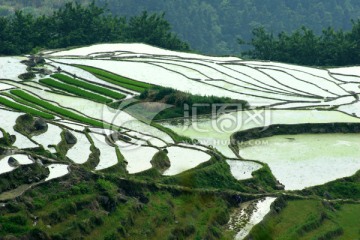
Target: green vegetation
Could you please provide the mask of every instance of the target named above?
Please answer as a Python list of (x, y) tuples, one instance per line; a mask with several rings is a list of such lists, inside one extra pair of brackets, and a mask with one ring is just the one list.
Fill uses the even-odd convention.
[(118, 163), (115, 165), (109, 168), (101, 170), (101, 172), (106, 173), (114, 173), (118, 176), (127, 176), (128, 172), (127, 174), (126, 166), (127, 164), (125, 158), (120, 151), (119, 147), (117, 146), (115, 146), (116, 154), (118, 159)]
[(38, 120), (38, 119), (29, 114), (25, 114), (20, 116), (16, 119), (16, 125), (15, 123), (14, 130), (15, 130), (23, 135), (28, 137), (30, 138), (35, 135), (39, 135), (45, 133), (47, 130), (47, 128), (39, 129), (38, 130), (35, 126), (35, 121)]
[[(1, 175), (0, 182), (0, 193), (2, 193), (12, 189), (14, 189), (24, 184), (30, 184), (45, 178), (49, 175), (49, 170), (40, 165), (36, 163), (33, 164), (20, 166), (11, 172), (5, 173)], [(1, 228), (0, 231), (1, 233)]]
[(347, 177), (330, 182), (320, 186), (311, 187), (304, 190), (300, 191), (302, 195), (311, 196), (318, 196), (329, 199), (347, 199), (360, 200), (360, 170), (356, 174), (350, 177)]
[(48, 119), (54, 119), (54, 116), (50, 114), (39, 111), (17, 103), (9, 100), (5, 98), (0, 96), (0, 104), (16, 110), (36, 116), (42, 117)]
[(360, 213), (360, 204), (346, 204), (323, 202), (316, 200), (295, 200), (291, 201), (287, 201), (282, 209), (277, 208), (277, 211), (273, 210), (265, 219), (265, 220), (253, 228), (248, 239), (282, 239), (286, 240), (297, 239), (345, 239), (358, 239), (360, 235), (359, 229), (360, 221), (358, 217)]
[(150, 15), (145, 12), (138, 16), (131, 17), (129, 20), (123, 17), (116, 17), (108, 13), (105, 8), (97, 7), (94, 3), (84, 6), (77, 3), (66, 3), (59, 9), (49, 15), (35, 16), (24, 11), (16, 11), (14, 15), (6, 17), (0, 17), (0, 55), (16, 55), (26, 53), (35, 52), (43, 48), (49, 49), (54, 48), (63, 48), (73, 46), (78, 46), (104, 42), (143, 42), (170, 49), (179, 50), (189, 50), (189, 46), (178, 38), (171, 30), (170, 24), (165, 20), (164, 15), (158, 14), (152, 14)]
[[(154, 86), (154, 87), (146, 89), (143, 93), (140, 94), (139, 99), (144, 102), (159, 102), (173, 106), (162, 111), (155, 116), (154, 120), (159, 120), (172, 118), (183, 117), (186, 112), (188, 112), (190, 116), (192, 113), (192, 107), (195, 106), (198, 114), (209, 114), (213, 113), (213, 104), (223, 104), (224, 107), (227, 103), (228, 105), (226, 110), (239, 109), (248, 109), (248, 102), (241, 100), (236, 100), (226, 97), (206, 96), (194, 95), (175, 90), (176, 89), (162, 87), (158, 86)], [(152, 109), (141, 109), (137, 111), (144, 112), (148, 112)], [(187, 109), (184, 108), (187, 106)]]
[(80, 122), (88, 124), (92, 126), (101, 127), (106, 127), (106, 124), (103, 123), (97, 120), (92, 119), (85, 117), (73, 112), (60, 107), (54, 105), (39, 98), (29, 94), (21, 90), (11, 90), (10, 92), (16, 96), (21, 98), (25, 100), (38, 105), (58, 114)]
[(112, 99), (107, 98), (103, 96), (87, 91), (81, 89), (68, 84), (65, 84), (55, 80), (47, 78), (48, 79), (40, 79), (39, 82), (51, 87), (53, 87), (76, 95), (87, 99), (92, 100), (96, 102), (103, 103), (108, 103), (112, 102)]
[(283, 32), (275, 36), (271, 33), (266, 32), (264, 28), (260, 27), (253, 30), (253, 37), (250, 43), (254, 49), (244, 52), (243, 54), (251, 58), (291, 63), (302, 65), (335, 66), (351, 65), (360, 64), (360, 45), (358, 40), (360, 37), (360, 20), (352, 21), (352, 30), (347, 32), (341, 30), (337, 31), (330, 27), (323, 30), (321, 35), (317, 35), (314, 31), (304, 27), (290, 34)]
[(0, 139), (0, 154), (1, 156), (4, 152), (6, 150), (2, 148), (1, 145), (6, 146), (10, 146), (14, 143), (16, 139), (11, 135), (3, 129), (1, 127), (0, 129), (1, 134), (2, 132), (2, 137)]
[(103, 95), (109, 97), (116, 99), (122, 99), (126, 97), (125, 95), (110, 89), (94, 84), (93, 84), (80, 80), (61, 74), (54, 74), (50, 77), (52, 77), (66, 83), (83, 88)]
[(188, 143), (192, 143), (197, 140), (192, 140), (191, 138), (184, 136), (182, 136), (176, 133), (172, 130), (161, 125), (155, 122), (152, 122), (150, 125), (164, 132), (170, 136), (174, 141), (176, 143), (182, 143), (180, 142)]
[[(172, 188), (158, 188), (151, 184), (143, 182), (122, 179), (115, 174), (111, 175), (107, 174), (100, 176), (79, 168), (73, 168), (70, 175), (61, 181), (55, 181), (43, 184), (34, 189), (30, 190), (16, 201), (10, 201), (6, 208), (0, 208), (1, 237), (12, 235), (19, 237), (27, 237), (31, 239), (67, 239), (90, 238), (95, 240), (100, 239), (173, 239), (179, 238), (200, 239), (232, 239), (229, 233), (222, 230), (227, 221), (231, 204), (225, 197), (215, 193), (183, 191)], [(33, 225), (33, 216), (37, 216), (37, 226)]]
[(8, 92), (3, 92), (2, 95), (3, 95), (14, 100), (15, 101), (20, 104), (28, 106), (28, 107), (36, 109), (40, 111), (41, 112), (47, 113), (52, 115), (51, 112), (37, 105), (30, 102), (24, 100), (11, 94)]
[(235, 144), (235, 141), (239, 142), (243, 142), (254, 139), (257, 139), (279, 135), (313, 134), (348, 133), (360, 133), (360, 123), (302, 123), (300, 124), (275, 124), (271, 125), (263, 132), (263, 128), (259, 127), (248, 129), (243, 131), (237, 132), (232, 135), (233, 145)]
[(152, 167), (156, 169), (161, 172), (163, 172), (171, 166), (170, 160), (165, 151), (161, 150), (160, 151), (156, 153), (153, 157), (151, 161)]
[(151, 87), (152, 85), (145, 83), (129, 79), (109, 72), (104, 70), (88, 66), (78, 65), (74, 65), (93, 74), (99, 78), (103, 80), (134, 91), (138, 92), (142, 92)]
[[(255, 27), (264, 26), (267, 31), (271, 31), (275, 34), (282, 32), (290, 33), (302, 26), (306, 26), (311, 29), (317, 34), (321, 34), (322, 29), (332, 26), (336, 30), (342, 29), (346, 31), (351, 29), (351, 19), (359, 19), (360, 2), (355, 0), (340, 1), (336, 0), (319, 0), (315, 1), (307, 0), (279, 0), (265, 1), (259, 0), (225, 1), (212, 0), (166, 1), (150, 0), (144, 1), (122, 0), (95, 0), (96, 5), (102, 6), (106, 3), (112, 14), (119, 16), (125, 16), (129, 19), (134, 16), (140, 14), (145, 8), (148, 12), (155, 13), (165, 12), (165, 19), (169, 21), (173, 27), (174, 32), (178, 33), (181, 38), (190, 43), (191, 47), (200, 52), (221, 55), (230, 54), (235, 55), (248, 48), (237, 44), (236, 38), (240, 38), (250, 42), (252, 36), (251, 32)], [(54, 10), (64, 5), (66, 1), (42, 0), (33, 0), (29, 1), (19, 0), (1, 0), (0, 15), (14, 14), (14, 9), (23, 9), (25, 13), (44, 14), (49, 14)], [(144, 37), (140, 42), (148, 41), (152, 39), (162, 42), (162, 37), (155, 38), (152, 36), (159, 34), (157, 28), (151, 27), (155, 31), (142, 31)], [(92, 0), (75, 0), (81, 3), (88, 4)], [(148, 26), (153, 22), (148, 20)]]
[[(102, 171), (92, 171), (99, 163), (100, 152), (86, 131), (86, 136), (91, 143), (91, 153), (87, 162), (83, 165), (69, 164), (70, 172), (66, 177), (37, 185), (22, 195), (32, 184), (36, 184), (48, 175), (48, 170), (41, 164), (36, 163), (19, 167), (12, 172), (0, 175), (0, 202), (6, 196), (18, 196), (11, 191), (17, 192), (20, 196), (0, 207), (0, 239), (106, 239), (233, 239), (233, 233), (227, 227), (230, 212), (241, 202), (272, 195), (278, 196), (269, 215), (252, 230), (248, 239), (359, 239), (360, 191), (360, 171), (353, 176), (294, 192), (282, 191), (267, 165), (252, 173), (253, 178), (239, 181), (234, 178), (227, 163), (221, 153), (209, 150), (211, 160), (175, 176), (162, 176), (161, 173), (169, 167), (170, 162), (165, 150), (160, 150), (151, 161), (153, 168), (130, 176), (126, 170), (126, 161), (119, 147), (115, 146), (118, 164)], [(145, 12), (129, 20), (106, 13), (104, 8), (98, 7), (94, 3), (85, 7), (69, 3), (51, 15), (36, 17), (20, 11), (9, 17), (0, 17), (0, 54), (11, 54), (26, 53), (44, 48), (56, 48), (104, 42), (144, 42), (170, 49), (189, 50), (188, 45), (182, 42), (172, 32), (164, 14), (149, 14)], [(171, 9), (169, 18), (187, 22), (184, 36), (188, 36), (200, 46), (211, 45), (213, 50), (227, 52), (230, 46), (237, 45), (234, 34), (250, 13), (261, 11), (264, 19), (270, 6), (302, 9), (308, 5), (322, 13), (328, 8), (307, 0), (284, 1), (275, 6), (277, 0), (265, 3), (258, 1), (205, 1), (194, 0), (184, 3), (143, 2), (108, 0), (112, 11), (126, 11), (126, 7), (136, 10), (147, 4), (152, 4), (151, 9)], [(269, 26), (257, 28), (261, 21), (253, 20), (253, 13), (247, 29), (254, 29), (251, 44), (254, 48), (246, 52), (247, 57), (267, 59), (309, 65), (343, 65), (359, 63), (359, 38), (360, 21), (353, 21), (353, 29), (349, 32), (328, 28), (320, 35), (306, 27), (291, 34), (283, 32), (276, 37), (264, 30)], [(249, 108), (246, 101), (210, 96), (198, 96), (133, 80), (93, 67), (76, 65), (101, 79), (124, 88), (141, 93), (136, 103), (125, 109), (141, 120), (152, 115), (150, 102), (172, 105), (155, 116), (157, 120), (181, 117), (196, 104), (203, 104), (207, 106), (197, 108), (199, 114), (212, 114), (212, 104), (230, 104), (228, 110)], [(13, 98), (15, 102), (0, 96), (0, 104), (27, 114), (17, 119), (14, 129), (26, 136), (39, 134), (46, 130), (33, 130), (35, 117), (55, 119), (53, 114), (96, 127), (110, 127), (99, 120), (88, 118), (77, 112), (65, 109), (23, 90), (12, 90), (1, 95)], [(62, 74), (54, 74), (52, 79), (41, 79), (42, 84), (101, 103), (110, 103), (114, 99), (124, 99), (125, 95), (110, 89)], [(0, 159), (10, 153), (29, 154), (46, 165), (52, 161), (67, 162), (66, 153), (75, 142), (64, 129), (61, 135), (62, 141), (55, 146), (58, 153), (54, 154), (41, 147), (30, 149), (18, 149), (12, 146), (16, 138), (0, 128), (3, 136), (0, 140)], [(270, 126), (271, 134), (307, 132), (359, 132), (358, 125), (333, 123), (289, 126)], [(151, 125), (165, 132), (177, 142), (196, 142), (152, 121)], [(236, 134), (256, 138), (263, 134), (258, 128)], [(29, 4), (49, 4), (50, 0), (23, 1)], [(192, 19), (178, 18), (179, 14), (190, 14)], [(232, 39), (233, 43), (223, 41), (216, 36)], [(356, 4), (346, 0), (347, 10)], [(327, 4), (340, 5), (336, 0), (329, 0)], [(227, 13), (218, 15), (216, 9)], [(108, 106), (121, 105), (119, 101)], [(196, 23), (198, 32), (192, 28)], [(261, 9), (253, 8), (261, 4)], [(3, 9), (0, 5), (0, 16)], [(217, 24), (221, 22), (232, 24)]]
[(242, 181), (236, 180), (231, 173), (229, 165), (221, 158), (216, 160), (216, 157), (212, 157), (210, 161), (204, 163), (194, 168), (177, 175), (163, 179), (163, 183), (183, 186), (200, 189), (213, 189), (234, 190), (242, 192), (261, 193), (274, 191), (276, 183), (276, 180), (268, 167), (261, 168), (253, 173), (254, 178)]

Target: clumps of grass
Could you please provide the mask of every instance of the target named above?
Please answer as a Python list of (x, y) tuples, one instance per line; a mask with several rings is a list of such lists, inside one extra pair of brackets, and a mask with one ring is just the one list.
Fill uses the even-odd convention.
[(11, 90), (10, 93), (25, 100), (38, 105), (42, 107), (58, 114), (77, 121), (94, 126), (99, 127), (106, 127), (106, 124), (105, 124), (100, 121), (88, 118), (63, 108), (54, 105), (39, 98), (27, 93), (22, 90)]
[(42, 179), (45, 179), (49, 174), (49, 170), (40, 165), (41, 164), (33, 163), (35, 164), (26, 165), (22, 165), (10, 172), (5, 173), (1, 175), (0, 182), (0, 193), (2, 193), (16, 188), (24, 184), (31, 184), (37, 182)]
[(138, 92), (142, 92), (149, 88), (153, 86), (153, 85), (142, 82), (137, 81), (118, 75), (111, 73), (107, 71), (92, 67), (81, 65), (75, 65), (75, 66), (80, 68), (93, 74), (97, 77), (103, 80), (125, 88), (134, 91)]
[(15, 123), (14, 129), (18, 132), (26, 136), (30, 137), (35, 135), (39, 135), (46, 132), (47, 131), (47, 127), (39, 128), (39, 130), (36, 126), (36, 121), (39, 121), (44, 122), (44, 120), (43, 119), (35, 118), (31, 115), (29, 114), (25, 114), (20, 116), (16, 119), (16, 125)]
[(126, 176), (128, 173), (126, 169), (127, 164), (125, 159), (120, 150), (118, 146), (115, 146), (116, 154), (118, 159), (118, 163), (115, 165), (111, 167), (101, 170), (102, 173), (112, 174), (116, 174), (116, 176)]
[(235, 190), (244, 192), (249, 190), (250, 191), (256, 191), (249, 188), (244, 184), (242, 184), (234, 178), (231, 174), (229, 165), (223, 160), (217, 160), (213, 157), (207, 162), (203, 163), (198, 166), (194, 168), (177, 175), (173, 176), (167, 177), (162, 182), (166, 184), (178, 185), (192, 188), (213, 189), (228, 189)]
[[(9, 100), (5, 98), (0, 96), (0, 104), (4, 105), (5, 106), (22, 112), (47, 119), (54, 119), (55, 117), (53, 115), (46, 113), (40, 111), (26, 106)], [(17, 90), (12, 90), (15, 91)]]
[(54, 74), (50, 77), (52, 77), (65, 83), (80, 87), (84, 89), (92, 91), (103, 95), (109, 97), (120, 100), (126, 97), (125, 95), (107, 88), (99, 86), (100, 85), (93, 84), (80, 80), (61, 74)]
[[(57, 154), (59, 158), (65, 160), (67, 152), (75, 145), (77, 140), (75, 136), (69, 131), (67, 130), (63, 130), (61, 133), (61, 142), (56, 145), (56, 148)], [(70, 136), (75, 143), (71, 142), (72, 143), (67, 142), (66, 137), (67, 135), (68, 139)]]
[(4, 137), (0, 138), (0, 155), (2, 155), (4, 150), (2, 147), (1, 149), (1, 145), (7, 146), (11, 146), (16, 141), (16, 137), (13, 135), (11, 135), (3, 129), (1, 128), (0, 127), (0, 132), (1, 132), (3, 136)]
[(48, 79), (43, 79), (39, 80), (39, 82), (46, 85), (66, 92), (71, 93), (84, 98), (97, 102), (102, 103), (108, 103), (112, 102), (112, 99), (90, 92), (68, 84), (65, 84), (55, 80), (47, 78)]
[(339, 179), (329, 182), (323, 185), (311, 187), (297, 192), (303, 195), (309, 196), (313, 195), (328, 199), (347, 199), (360, 200), (360, 169), (352, 176)]
[(42, 108), (39, 106), (35, 104), (33, 104), (20, 98), (15, 96), (16, 95), (13, 95), (8, 92), (4, 92), (1, 94), (9, 98), (10, 98), (16, 102), (18, 103), (26, 106), (37, 110), (41, 112), (47, 113), (52, 115), (51, 112), (47, 111), (46, 109)]
[(139, 100), (146, 102), (160, 102), (166, 104), (172, 105), (172, 108), (168, 108), (162, 111), (156, 115), (155, 120), (160, 120), (164, 119), (184, 117), (185, 111), (189, 113), (190, 117), (192, 114), (191, 108), (196, 106), (197, 114), (209, 114), (213, 113), (214, 103), (222, 107), (226, 106), (226, 110), (231, 110), (248, 109), (248, 103), (243, 100), (237, 100), (225, 97), (195, 95), (188, 93), (183, 92), (170, 88), (156, 86), (147, 89), (139, 95)]
[(13, 216), (4, 217), (2, 215), (0, 218), (1, 227), (2, 226), (0, 230), (0, 235), (3, 235), (11, 233), (16, 234), (22, 234), (27, 233), (30, 229), (27, 224), (29, 222), (28, 221), (24, 216), (20, 215), (15, 215)]
[(156, 153), (153, 157), (151, 161), (152, 167), (156, 169), (161, 172), (163, 172), (171, 166), (170, 160), (165, 151), (161, 150), (160, 151)]

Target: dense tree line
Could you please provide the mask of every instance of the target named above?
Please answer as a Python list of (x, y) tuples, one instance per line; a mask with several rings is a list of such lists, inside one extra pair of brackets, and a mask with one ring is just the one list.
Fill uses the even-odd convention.
[(116, 17), (106, 11), (105, 8), (96, 6), (94, 3), (84, 6), (77, 4), (68, 3), (50, 15), (35, 16), (31, 14), (16, 10), (15, 14), (7, 17), (0, 17), (0, 54), (7, 55), (13, 55), (31, 52), (40, 48), (62, 48), (72, 46), (78, 46), (104, 42), (142, 42), (174, 50), (188, 50), (189, 46), (172, 33), (170, 24), (165, 19), (163, 14), (149, 14), (145, 11), (138, 16), (131, 17), (128, 21), (125, 17)]
[[(173, 30), (193, 48), (203, 53), (218, 54), (236, 54), (245, 49), (238, 45), (236, 39), (241, 38), (250, 42), (252, 29), (263, 26), (266, 31), (277, 33), (294, 31), (302, 26), (306, 26), (311, 29), (317, 34), (321, 34), (322, 29), (330, 26), (337, 30), (341, 29), (346, 30), (351, 30), (351, 19), (359, 19), (360, 1), (356, 0), (185, 0), (181, 1), (167, 0), (95, 0), (98, 6), (107, 6), (114, 15), (130, 17), (140, 15), (145, 9), (150, 13), (166, 13), (165, 17), (173, 27)], [(26, 13), (46, 14), (64, 4), (65, 0), (0, 0), (0, 14), (11, 14), (14, 9), (22, 9)], [(66, 0), (87, 4), (92, 0)]]
[[(297, 64), (302, 65), (335, 66), (360, 64), (360, 20), (354, 21), (351, 31), (336, 31), (332, 28), (327, 28), (322, 31), (322, 34), (317, 35), (310, 29), (303, 27), (290, 34), (283, 32), (275, 36), (271, 33), (267, 32), (263, 27), (257, 28), (253, 30), (253, 37), (250, 44), (254, 49), (242, 53), (248, 57), (254, 59), (270, 60)], [(240, 44), (245, 43), (241, 39)]]
[[(0, 5), (0, 13), (9, 17), (0, 17), (0, 54), (14, 54), (25, 53), (37, 48), (57, 48), (103, 42), (143, 42), (175, 50), (188, 50), (189, 46), (180, 40), (171, 30), (169, 22), (173, 24), (175, 30), (182, 39), (186, 39), (194, 49), (202, 53), (235, 54), (243, 53), (244, 57), (287, 62), (305, 65), (338, 65), (359, 64), (359, 39), (360, 25), (358, 20), (351, 21), (350, 18), (358, 18), (357, 14), (360, 10), (360, 2), (352, 0), (316, 0), (274, 0), (270, 1), (256, 0), (224, 0), (220, 1), (210, 0), (202, 1), (198, 0), (176, 1), (140, 0), (135, 1), (125, 0), (120, 1), (116, 0), (76, 0), (79, 4), (69, 4), (64, 5), (64, 1), (56, 0), (4, 0)], [(53, 8), (57, 10), (52, 14), (39, 14)], [(242, 39), (251, 44), (237, 44), (236, 39)], [(10, 15), (11, 9), (21, 8), (22, 10)], [(167, 12), (165, 16), (161, 11)], [(152, 13), (144, 12), (145, 9)]]

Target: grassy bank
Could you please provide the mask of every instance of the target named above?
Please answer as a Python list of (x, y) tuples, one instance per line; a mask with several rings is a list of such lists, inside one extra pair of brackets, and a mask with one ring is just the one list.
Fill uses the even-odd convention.
[(87, 91), (84, 90), (66, 83), (65, 84), (58, 81), (53, 80), (53, 79), (48, 78), (46, 79), (40, 79), (39, 82), (47, 86), (61, 90), (90, 100), (101, 103), (108, 103), (112, 102), (112, 99)]
[(63, 108), (54, 105), (37, 97), (36, 97), (21, 90), (13, 90), (9, 91), (14, 95), (25, 100), (38, 105), (48, 110), (58, 114), (65, 117), (93, 126), (100, 127), (106, 127), (105, 124), (100, 121), (99, 121), (85, 117), (73, 112)]
[(40, 111), (26, 106), (9, 100), (5, 98), (0, 96), (0, 104), (13, 109), (36, 116), (45, 118), (46, 119), (54, 119), (54, 116), (50, 114), (43, 112)]
[[(223, 225), (227, 223), (230, 206), (225, 199), (210, 193), (202, 193), (184, 192), (168, 189), (158, 189), (151, 184), (139, 183), (123, 180), (113, 175), (109, 177), (101, 177), (79, 169), (72, 169), (71, 175), (61, 181), (55, 181), (41, 185), (35, 189), (29, 191), (17, 201), (10, 202), (7, 208), (0, 208), (0, 223), (3, 227), (0, 231), (0, 237), (9, 236), (25, 236), (31, 239), (74, 239), (78, 238), (93, 239), (218, 239), (232, 239), (230, 232), (223, 232)], [(37, 216), (36, 226), (33, 225), (33, 216)]]
[[(143, 102), (157, 102), (167, 104), (172, 107), (164, 110), (159, 113), (155, 116), (155, 120), (160, 120), (174, 118), (180, 118), (187, 114), (191, 116), (196, 113), (193, 112), (193, 108), (195, 108), (198, 115), (210, 114), (214, 113), (217, 114), (217, 112), (214, 112), (214, 106), (222, 107), (226, 107), (226, 110), (239, 110), (248, 108), (248, 102), (241, 100), (237, 100), (225, 97), (207, 96), (195, 95), (183, 92), (170, 88), (155, 86), (145, 90), (145, 91), (140, 94), (139, 99)], [(147, 109), (142, 110), (146, 111)]]
[(97, 77), (107, 82), (112, 83), (130, 90), (138, 92), (142, 92), (151, 87), (153, 85), (137, 81), (118, 75), (112, 73), (104, 70), (88, 66), (80, 65), (74, 65), (93, 74)]
[(316, 200), (296, 200), (292, 201), (287, 201), (285, 207), (281, 210), (276, 211), (274, 210), (258, 225), (253, 228), (248, 239), (267, 239), (272, 240), (282, 239), (286, 240), (299, 239), (321, 239), (325, 240), (334, 239), (358, 239), (360, 235), (358, 226), (360, 226), (360, 221), (358, 217), (360, 213), (360, 204), (334, 204), (323, 202)]
[(105, 88), (101, 86), (93, 84), (80, 80), (61, 74), (54, 74), (50, 76), (62, 82), (69, 84), (94, 92), (101, 94), (108, 97), (120, 100), (126, 97), (125, 95), (107, 88)]

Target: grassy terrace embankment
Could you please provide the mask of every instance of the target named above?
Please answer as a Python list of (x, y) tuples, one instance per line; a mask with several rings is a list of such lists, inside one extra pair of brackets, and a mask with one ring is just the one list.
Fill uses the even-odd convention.
[(120, 100), (126, 97), (125, 95), (107, 88), (94, 84), (90, 83), (80, 80), (61, 74), (54, 74), (50, 76), (62, 82), (69, 84), (94, 92), (101, 94), (105, 96)]
[[(0, 223), (2, 227), (0, 231), (0, 236), (12, 235), (18, 237), (25, 236), (29, 239), (73, 239), (77, 238), (102, 239), (174, 239), (178, 238), (185, 239), (232, 239), (231, 232), (223, 232), (223, 225), (227, 223), (231, 207), (236, 204), (235, 198), (229, 195), (208, 191), (195, 191), (183, 188), (159, 186), (157, 184), (141, 181), (123, 179), (116, 172), (102, 176), (88, 172), (80, 168), (73, 167), (70, 175), (61, 181), (56, 181), (45, 183), (29, 191), (17, 201), (10, 202), (7, 208), (0, 208)], [(37, 224), (34, 226), (32, 216), (37, 216)], [(204, 211), (205, 206), (208, 210)]]
[(320, 240), (341, 239), (359, 239), (360, 235), (359, 230), (359, 226), (360, 222), (358, 217), (360, 213), (360, 204), (323, 202), (319, 200), (288, 200), (278, 199), (274, 204), (271, 211), (260, 224), (256, 225), (251, 231), (249, 236), (245, 239), (282, 239), (286, 240), (297, 239), (316, 239)]
[(5, 106), (22, 112), (30, 114), (35, 116), (42, 117), (46, 119), (54, 119), (54, 116), (50, 114), (42, 112), (32, 108), (26, 106), (9, 100), (5, 98), (0, 96), (0, 104), (4, 105)]
[(244, 142), (249, 140), (262, 138), (269, 137), (277, 135), (285, 135), (308, 134), (314, 134), (337, 133), (360, 133), (360, 123), (307, 123), (303, 124), (277, 124), (271, 125), (264, 130), (264, 127), (254, 128), (235, 133), (231, 136), (233, 145), (237, 142)]
[(112, 99), (87, 91), (77, 87), (75, 87), (66, 83), (62, 83), (58, 81), (48, 78), (46, 79), (40, 79), (39, 82), (47, 86), (51, 87), (70, 93), (77, 95), (77, 96), (97, 102), (102, 103), (108, 103), (112, 102)]
[(80, 65), (73, 65), (91, 73), (97, 77), (105, 81), (119, 86), (133, 91), (140, 92), (140, 93), (151, 87), (153, 85), (142, 82), (137, 81), (117, 75), (107, 71), (100, 69), (88, 66)]
[(10, 93), (24, 100), (28, 101), (32, 103), (40, 106), (48, 110), (58, 114), (65, 117), (93, 126), (100, 127), (105, 127), (106, 129), (107, 125), (106, 124), (100, 121), (88, 118), (63, 108), (54, 105), (37, 97), (36, 97), (21, 90), (11, 90)]
[[(138, 99), (145, 104), (140, 104), (130, 109), (136, 114), (145, 115), (149, 114), (152, 118), (152, 120), (161, 120), (175, 118), (182, 118), (186, 112), (191, 116), (195, 111), (193, 113), (193, 108), (196, 108), (196, 114), (200, 115), (215, 114), (214, 109), (215, 104), (219, 107), (226, 107), (226, 110), (248, 109), (248, 103), (243, 100), (238, 100), (225, 97), (208, 96), (196, 95), (184, 92), (171, 88), (156, 86), (149, 88), (142, 92), (138, 98)], [(159, 103), (164, 104), (165, 109), (159, 112), (156, 112), (156, 115), (153, 115), (155, 103)], [(153, 104), (146, 104), (151, 103)]]
[(339, 179), (329, 182), (323, 185), (311, 187), (297, 192), (300, 194), (306, 196), (319, 196), (329, 200), (336, 199), (343, 199), (360, 200), (360, 170), (352, 176)]

